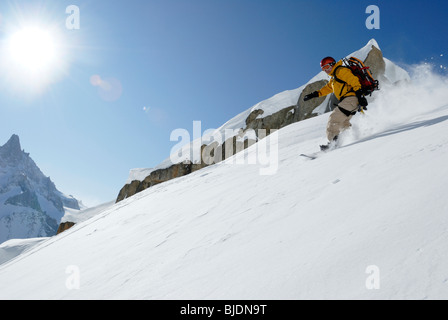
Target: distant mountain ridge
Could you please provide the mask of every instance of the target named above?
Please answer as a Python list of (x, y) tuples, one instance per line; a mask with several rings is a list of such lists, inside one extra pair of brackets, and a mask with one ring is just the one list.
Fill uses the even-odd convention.
[(67, 196), (60, 192), (50, 178), (45, 176), (30, 156), (21, 147), (19, 135), (13, 134), (7, 143), (0, 147), (0, 243), (10, 239), (23, 238), (45, 237), (55, 235), (60, 221), (66, 212), (64, 208), (80, 209), (80, 202), (71, 196)]

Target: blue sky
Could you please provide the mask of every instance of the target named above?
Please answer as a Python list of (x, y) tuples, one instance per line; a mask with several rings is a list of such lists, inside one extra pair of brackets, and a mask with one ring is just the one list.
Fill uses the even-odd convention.
[[(0, 2), (0, 37), (2, 54), (7, 53), (11, 34), (31, 23), (50, 29), (56, 34), (55, 40), (59, 58), (34, 75), (24, 72), (19, 78), (12, 65), (1, 65), (0, 76), (0, 144), (4, 144), (13, 133), (20, 136), (23, 149), (28, 152), (45, 174), (51, 177), (58, 189), (67, 194), (72, 194), (90, 206), (115, 199), (131, 168), (153, 167), (169, 156), (171, 149), (177, 142), (170, 141), (170, 133), (178, 127), (193, 131), (193, 121), (201, 121), (203, 130), (219, 127), (232, 117), (279, 92), (299, 87), (319, 72), (319, 62), (325, 55), (340, 58), (362, 47), (372, 38), (376, 39), (386, 57), (403, 66), (424, 62), (448, 66), (448, 25), (446, 21), (447, 1), (315, 1), (281, 0), (39, 0), (18, 1), (6, 0)], [(369, 30), (366, 26), (366, 7), (375, 4), (380, 10), (380, 30)], [(76, 5), (80, 11), (80, 29), (66, 29), (68, 5)], [(112, 96), (101, 93), (99, 83), (112, 86)]]

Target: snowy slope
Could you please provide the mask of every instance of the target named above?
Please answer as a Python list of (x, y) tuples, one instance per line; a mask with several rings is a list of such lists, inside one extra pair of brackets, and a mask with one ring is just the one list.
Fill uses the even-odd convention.
[[(0, 265), (5, 263), (26, 251), (29, 250), (38, 244), (49, 239), (49, 237), (43, 237), (37, 238), (14, 239), (6, 241), (0, 244)], [(65, 213), (60, 222), (63, 223), (69, 221), (75, 223), (80, 223), (88, 220), (105, 210), (112, 206), (115, 202), (108, 202), (91, 208), (87, 208), (83, 206), (81, 200), (79, 202), (81, 209), (76, 209), (64, 207)]]
[(45, 238), (40, 238), (16, 239), (6, 241), (0, 244), (0, 265), (12, 259), (35, 246), (40, 243), (49, 239), (50, 238)]
[[(416, 68), (413, 83), (394, 88), (383, 88), (365, 116), (357, 115), (353, 121), (353, 128), (341, 136), (342, 146), (312, 161), (299, 157), (300, 153), (313, 152), (324, 139), (328, 114), (290, 125), (278, 131), (278, 153), (274, 153), (276, 136), (272, 135), (226, 161), (191, 174), (150, 188), (109, 208), (58, 236), (49, 239), (0, 267), (0, 299), (349, 299), (448, 299), (448, 293), (448, 200), (445, 194), (448, 156), (448, 80), (434, 76), (428, 69)], [(259, 174), (265, 166), (261, 160), (254, 164), (237, 164), (246, 157), (262, 158), (265, 143), (271, 143), (271, 175)], [(374, 272), (377, 289), (369, 287)]]

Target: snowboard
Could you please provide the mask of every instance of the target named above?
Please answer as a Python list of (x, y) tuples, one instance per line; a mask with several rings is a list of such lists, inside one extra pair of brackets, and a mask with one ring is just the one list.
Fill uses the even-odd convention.
[(332, 145), (327, 149), (321, 150), (317, 152), (307, 154), (301, 153), (300, 156), (311, 160), (315, 160), (316, 159), (320, 156), (333, 150), (337, 149), (338, 146), (334, 145)]
[(308, 159), (313, 160), (317, 159), (319, 155), (322, 152), (315, 152), (317, 153), (304, 154), (300, 154), (300, 156)]

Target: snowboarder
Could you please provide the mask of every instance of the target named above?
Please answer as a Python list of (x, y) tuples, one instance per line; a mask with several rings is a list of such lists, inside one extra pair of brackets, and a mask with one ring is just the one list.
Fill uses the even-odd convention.
[(340, 133), (351, 126), (350, 121), (353, 116), (358, 112), (359, 106), (363, 108), (367, 107), (368, 103), (361, 90), (362, 87), (359, 78), (353, 74), (349, 68), (343, 67), (343, 61), (336, 62), (334, 58), (330, 57), (326, 57), (321, 62), (321, 69), (327, 73), (331, 78), (328, 84), (319, 90), (305, 96), (304, 101), (334, 93), (339, 102), (337, 106), (330, 116), (327, 126), (327, 137), (330, 143), (320, 146), (323, 151), (327, 150), (330, 146), (336, 142)]

